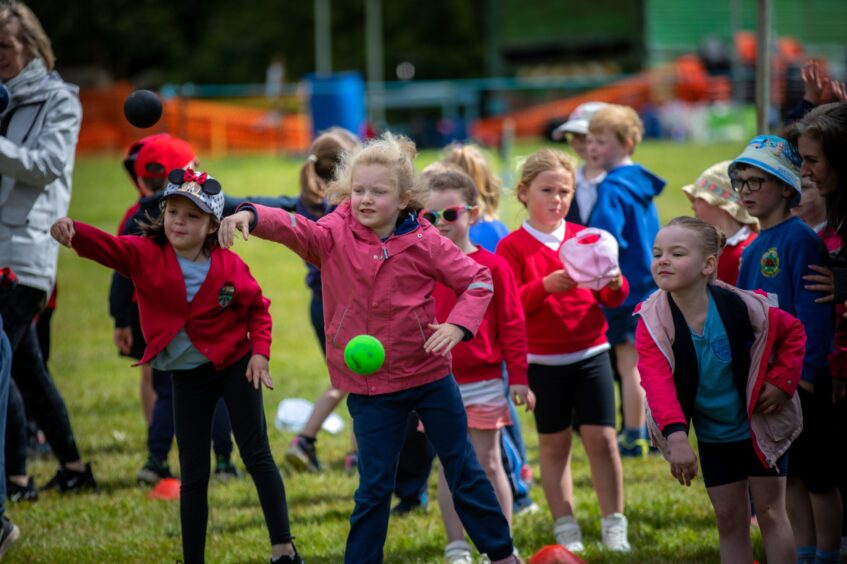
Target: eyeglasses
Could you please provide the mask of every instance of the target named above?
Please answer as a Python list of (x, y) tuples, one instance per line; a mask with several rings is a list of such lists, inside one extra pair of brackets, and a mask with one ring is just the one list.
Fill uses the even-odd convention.
[(442, 210), (421, 210), (419, 216), (422, 217), (434, 225), (437, 223), (439, 218), (443, 218), (445, 221), (450, 223), (455, 222), (463, 211), (475, 209), (477, 206), (463, 205), (449, 207)]
[(750, 192), (755, 192), (760, 190), (765, 182), (767, 182), (768, 178), (762, 177), (751, 177), (744, 179), (737, 177), (733, 177), (731, 180), (731, 184), (733, 191), (740, 193), (744, 189), (745, 185)]

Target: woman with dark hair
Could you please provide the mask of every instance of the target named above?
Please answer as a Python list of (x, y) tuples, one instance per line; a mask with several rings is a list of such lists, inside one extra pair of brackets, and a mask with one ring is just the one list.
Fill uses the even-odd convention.
[[(803, 278), (830, 294), (818, 301), (836, 301), (837, 312), (834, 345), (829, 367), (832, 378), (815, 382), (814, 399), (817, 403), (817, 412), (827, 414), (828, 427), (842, 446), (847, 435), (847, 349), (847, 322), (845, 318), (847, 291), (847, 248), (844, 244), (847, 239), (847, 161), (844, 156), (847, 149), (847, 103), (830, 103), (813, 109), (789, 129), (789, 140), (796, 144), (803, 161), (801, 173), (805, 180), (815, 183), (825, 201), (828, 227), (836, 232), (841, 240), (841, 248), (833, 251), (833, 271), (820, 267), (809, 266), (818, 273)], [(821, 484), (805, 484), (808, 496), (791, 495), (791, 475), (789, 475), (788, 507), (799, 551), (806, 547), (816, 547), (818, 552), (838, 558), (839, 536), (843, 546), (845, 537), (843, 496), (847, 493), (844, 468), (847, 453), (843, 447), (835, 449), (833, 464), (838, 488), (823, 488)], [(808, 519), (813, 515), (826, 514), (826, 519)]]
[(7, 458), (9, 496), (16, 499), (35, 498), (34, 482), (26, 474), (26, 426), (25, 405), (44, 433), (61, 465), (56, 475), (47, 485), (63, 491), (97, 487), (89, 466), (81, 461), (63, 399), (47, 371), (32, 322), (43, 308), (55, 282), (59, 245), (49, 236), (52, 222), (66, 214), (69, 205), (75, 152), (82, 114), (76, 87), (65, 83), (53, 69), (55, 58), (49, 41), (38, 19), (26, 5), (16, 1), (0, 4), (0, 81), (10, 92), (10, 105), (0, 116), (0, 266), (11, 267), (18, 279), (17, 287), (0, 297), (0, 311), (13, 353), (12, 376), (8, 405)]

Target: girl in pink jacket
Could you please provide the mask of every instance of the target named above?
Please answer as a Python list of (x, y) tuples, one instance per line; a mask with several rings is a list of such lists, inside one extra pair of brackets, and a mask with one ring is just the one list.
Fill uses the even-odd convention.
[(768, 562), (796, 562), (794, 539), (785, 508), (787, 449), (803, 428), (796, 389), (800, 379), (805, 348), (805, 334), (799, 321), (780, 309), (769, 306), (764, 296), (715, 281), (719, 254), (726, 241), (723, 233), (699, 219), (679, 216), (658, 233), (653, 248), (652, 275), (659, 289), (640, 305), (636, 339), (642, 386), (646, 393), (649, 426), (654, 442), (670, 463), (672, 475), (683, 485), (689, 485), (697, 474), (697, 459), (688, 441), (688, 425), (693, 421), (697, 437), (703, 479), (717, 518), (721, 562), (750, 562), (753, 558), (749, 529), (750, 511), (747, 492), (749, 487), (756, 508)]
[[(382, 562), (395, 474), (409, 414), (416, 411), (442, 463), (457, 511), (478, 549), (494, 562), (515, 562), (509, 527), (468, 439), (466, 413), (451, 370), (449, 351), (459, 342), (474, 337), (493, 294), (490, 271), (470, 258), (427, 222), (418, 223), (417, 215), (426, 197), (426, 186), (416, 181), (414, 165), (415, 146), (410, 141), (388, 134), (345, 155), (327, 194), (339, 204), (337, 210), (315, 222), (289, 212), (248, 204), (223, 221), (218, 237), (223, 247), (231, 247), (237, 231), (282, 243), (321, 269), (329, 371), (333, 387), (349, 393), (347, 402), (359, 448), (359, 482), (345, 554), (345, 563)], [(354, 373), (344, 364), (343, 350), (351, 338), (364, 333), (379, 338), (385, 349), (385, 362), (378, 372), (365, 376)], [(436, 323), (433, 292), (437, 281), (454, 290), (458, 302), (444, 323)]]

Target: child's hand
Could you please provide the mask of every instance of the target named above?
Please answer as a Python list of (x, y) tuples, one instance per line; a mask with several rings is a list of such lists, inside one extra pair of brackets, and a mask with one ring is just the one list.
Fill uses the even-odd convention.
[(133, 341), (132, 331), (130, 327), (119, 327), (114, 329), (114, 341), (119, 351), (124, 354), (129, 354), (131, 350)]
[(253, 383), (255, 389), (259, 390), (260, 383), (265, 385), (269, 390), (273, 390), (273, 385), (269, 371), (269, 361), (265, 356), (256, 354), (251, 357), (247, 368), (246, 375), (247, 380)]
[(428, 328), (435, 331), (425, 343), (424, 348), (428, 354), (436, 354), (442, 356), (446, 356), (453, 347), (463, 339), (464, 335), (464, 331), (457, 326), (449, 323), (439, 324), (435, 324), (429, 323)]
[(575, 281), (570, 277), (564, 269), (560, 269), (549, 274), (543, 278), (543, 286), (548, 293), (555, 293), (567, 291), (577, 286)]
[(785, 403), (791, 397), (785, 392), (772, 384), (765, 382), (760, 391), (756, 407), (756, 411), (760, 412), (764, 415), (774, 414), (780, 411)]
[(697, 459), (691, 447), (686, 433), (682, 431), (677, 431), (669, 435), (668, 440), (670, 451), (670, 455), (669, 459), (671, 466), (671, 474), (678, 480), (681, 485), (690, 486), (692, 481), (697, 475), (698, 470), (697, 465)]
[(808, 268), (817, 273), (803, 276), (803, 280), (810, 283), (804, 286), (805, 289), (824, 293), (825, 295), (815, 300), (815, 303), (831, 303), (834, 299), (834, 276), (832, 270), (826, 267), (817, 265), (809, 264)]
[(240, 231), (245, 241), (249, 239), (249, 226), (254, 220), (254, 214), (248, 210), (243, 210), (222, 219), (218, 232), (218, 237), (219, 243), (222, 248), (229, 248), (234, 244), (236, 231)]
[(617, 276), (608, 283), (609, 290), (615, 291), (619, 290), (623, 285), (623, 277), (621, 272)]
[(525, 385), (515, 385), (513, 386), (509, 386), (509, 392), (515, 405), (517, 406), (526, 405), (525, 411), (530, 411), (534, 409), (536, 399), (534, 393)]
[(71, 243), (75, 233), (73, 222), (74, 221), (67, 217), (63, 217), (55, 222), (51, 228), (51, 236), (61, 244), (67, 247), (71, 247)]

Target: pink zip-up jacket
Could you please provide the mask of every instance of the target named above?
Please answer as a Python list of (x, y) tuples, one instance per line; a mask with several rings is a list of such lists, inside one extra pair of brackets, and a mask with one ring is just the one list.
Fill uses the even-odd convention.
[[(759, 459), (765, 467), (772, 467), (803, 429), (799, 399), (795, 392), (800, 380), (805, 349), (805, 334), (802, 324), (794, 317), (778, 308), (769, 306), (765, 297), (758, 293), (738, 289), (721, 281), (713, 283), (736, 293), (746, 305), (754, 335), (754, 343), (750, 353), (750, 370), (746, 388), (747, 412), (753, 444)], [(665, 427), (675, 423), (689, 427), (677, 397), (674, 381), (674, 358), (672, 347), (674, 340), (674, 324), (667, 292), (658, 289), (636, 309), (636, 315), (640, 316), (636, 332), (636, 347), (639, 355), (638, 366), (642, 386), (646, 392), (648, 425), (654, 443), (667, 459), (669, 455), (668, 443), (662, 432)], [(761, 388), (765, 382), (772, 384), (791, 396), (779, 412), (766, 416), (755, 410)]]
[[(433, 332), (427, 324), (436, 323), (435, 304), (432, 294), (437, 281), (461, 295), (446, 322), (460, 326), (472, 334), (476, 333), (493, 294), (493, 285), (489, 270), (472, 259), (426, 222), (400, 235), (393, 234), (384, 241), (352, 216), (349, 200), (316, 222), (283, 210), (250, 204), (257, 211), (257, 222), (253, 232), (254, 236), (284, 244), (303, 258), (321, 269), (327, 348), (327, 363), (332, 384), (335, 388), (352, 393), (370, 395), (386, 394), (424, 385), (447, 376), (451, 371), (451, 357), (427, 354), (423, 345)], [(344, 362), (343, 351), (350, 339), (361, 334), (368, 334), (380, 340), (385, 349), (385, 363), (379, 371), (366, 376), (353, 373)]]

